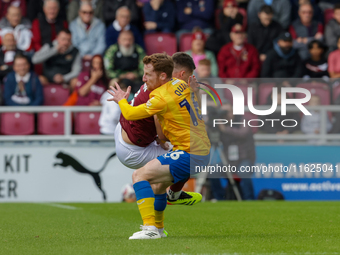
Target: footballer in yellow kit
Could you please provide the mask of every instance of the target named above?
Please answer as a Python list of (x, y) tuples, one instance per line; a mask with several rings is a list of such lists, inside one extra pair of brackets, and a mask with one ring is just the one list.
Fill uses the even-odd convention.
[(161, 125), (163, 133), (170, 141), (173, 146), (173, 150), (181, 150), (191, 154), (204, 156), (209, 154), (210, 148), (210, 142), (207, 135), (204, 122), (202, 119), (201, 112), (198, 106), (196, 95), (191, 91), (189, 86), (184, 81), (174, 78), (173, 77), (170, 81), (154, 90), (150, 94), (150, 99), (146, 104), (135, 107), (130, 106), (125, 99), (119, 102), (123, 116), (129, 120), (137, 120), (157, 115)]
[[(161, 125), (163, 133), (170, 141), (174, 145), (173, 150), (151, 161), (144, 166), (133, 173), (133, 181), (137, 199), (137, 202), (143, 221), (142, 231), (137, 232), (129, 239), (151, 239), (160, 238), (157, 228), (163, 227), (163, 212), (165, 208), (160, 212), (156, 208), (155, 196), (165, 193), (167, 187), (174, 183), (185, 180), (190, 176), (190, 172), (194, 170), (196, 166), (203, 166), (209, 164), (210, 154), (210, 143), (196, 98), (195, 94), (187, 84), (183, 81), (172, 77), (173, 63), (170, 57), (165, 54), (154, 54), (143, 59), (144, 67), (144, 73), (143, 80), (151, 91), (149, 102), (134, 107), (128, 104), (126, 99), (130, 90), (123, 92), (117, 83), (115, 88), (111, 87), (113, 92), (109, 91), (113, 98), (108, 100), (118, 102), (123, 116), (128, 120), (137, 120), (157, 115)], [(149, 184), (159, 184), (159, 188), (154, 192)]]

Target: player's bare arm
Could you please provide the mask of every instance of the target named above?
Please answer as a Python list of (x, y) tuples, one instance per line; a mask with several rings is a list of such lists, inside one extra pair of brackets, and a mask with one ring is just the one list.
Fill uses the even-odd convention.
[(112, 98), (110, 98), (106, 101), (113, 101), (117, 103), (117, 105), (119, 101), (123, 99), (125, 99), (127, 100), (129, 96), (131, 91), (131, 87), (129, 86), (126, 92), (125, 92), (122, 90), (117, 82), (115, 82), (116, 88), (112, 86), (110, 86), (110, 90), (107, 90), (107, 91), (111, 96), (112, 94)]
[(148, 113), (145, 109), (145, 104), (142, 104), (136, 107), (130, 106), (127, 100), (131, 90), (130, 86), (125, 93), (120, 87), (118, 83), (115, 83), (116, 87), (110, 86), (110, 90), (108, 90), (108, 93), (113, 97), (107, 100), (109, 101), (113, 101), (117, 103), (120, 107), (123, 115), (126, 119), (127, 120), (138, 120), (146, 118), (153, 116), (153, 114)]

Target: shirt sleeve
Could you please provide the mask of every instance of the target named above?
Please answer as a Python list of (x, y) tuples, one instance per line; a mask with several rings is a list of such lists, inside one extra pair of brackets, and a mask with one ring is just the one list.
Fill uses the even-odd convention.
[(122, 114), (126, 120), (131, 121), (133, 121), (147, 118), (152, 116), (152, 114), (150, 114), (146, 111), (145, 106), (145, 104), (142, 104), (134, 107), (134, 106), (129, 105), (129, 104), (126, 99), (123, 99), (118, 102), (118, 103), (120, 107)]
[(126, 120), (131, 121), (143, 119), (153, 116), (153, 115), (166, 112), (167, 105), (165, 101), (162, 98), (158, 97), (152, 97), (144, 104), (139, 105), (134, 107), (128, 104), (127, 100), (125, 99), (121, 100), (118, 102), (121, 109), (123, 115)]
[(161, 97), (157, 96), (152, 96), (147, 102), (145, 105), (145, 109), (150, 115), (151, 116), (153, 115), (165, 113), (167, 109), (167, 104)]

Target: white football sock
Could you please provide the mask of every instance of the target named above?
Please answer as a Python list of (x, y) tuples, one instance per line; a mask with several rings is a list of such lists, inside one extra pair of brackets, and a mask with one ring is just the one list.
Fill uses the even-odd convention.
[(175, 192), (170, 189), (168, 191), (168, 195), (170, 200), (177, 200), (180, 196), (182, 192), (182, 191)]

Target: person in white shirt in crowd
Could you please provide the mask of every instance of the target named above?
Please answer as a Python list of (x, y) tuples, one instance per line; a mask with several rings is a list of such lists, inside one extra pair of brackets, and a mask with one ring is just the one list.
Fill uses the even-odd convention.
[(22, 51), (17, 48), (15, 38), (13, 33), (9, 32), (6, 32), (8, 33), (4, 33), (1, 37), (2, 41), (2, 46), (0, 50), (0, 84), (1, 84), (5, 76), (9, 73), (13, 71), (13, 68), (12, 68), (14, 60), (15, 55), (19, 53), (23, 54), (23, 51)]
[(23, 51), (28, 51), (32, 50), (32, 38), (33, 36), (31, 30), (31, 23), (27, 18), (23, 17), (22, 18), (21, 8), (12, 5), (8, 8), (7, 12), (6, 17), (3, 17), (0, 21), (0, 33), (4, 33), (13, 32), (14, 35), (16, 40), (17, 46), (17, 48)]
[[(320, 134), (321, 124), (324, 121), (326, 121), (326, 129), (328, 133), (331, 130), (332, 124), (330, 120), (328, 114), (326, 119), (322, 119), (321, 117), (321, 113), (319, 111), (313, 110), (308, 110), (310, 111), (312, 115), (303, 115), (301, 121), (301, 130), (303, 133), (312, 135), (315, 134)], [(321, 100), (320, 96), (316, 94), (312, 94), (308, 105), (311, 106), (320, 106), (321, 104)], [(312, 139), (314, 140), (309, 140), (310, 143), (316, 143), (319, 141)]]

